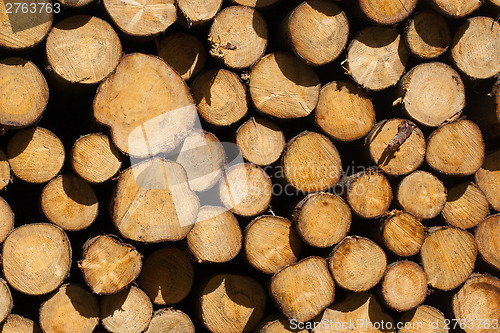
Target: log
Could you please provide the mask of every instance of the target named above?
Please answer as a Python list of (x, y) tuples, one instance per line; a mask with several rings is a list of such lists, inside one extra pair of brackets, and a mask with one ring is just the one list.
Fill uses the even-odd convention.
[[(489, 17), (478, 16), (468, 19), (455, 33), (452, 44), (451, 53), (452, 58), (457, 67), (468, 76), (474, 79), (483, 79), (491, 77), (500, 72), (500, 63), (497, 61), (500, 56), (500, 24)], [(478, 0), (473, 3), (479, 4)]]
[(442, 312), (436, 308), (426, 305), (420, 305), (416, 309), (404, 313), (401, 317), (401, 322), (406, 326), (398, 331), (401, 333), (447, 333), (449, 325), (446, 320)]
[(483, 163), (484, 157), (484, 145), (482, 135), (478, 126), (474, 123), (468, 120), (458, 120), (446, 124), (440, 127), (433, 132), (428, 139), (426, 155), (426, 162), (434, 169), (442, 173), (450, 175), (461, 175), (465, 176), (474, 174), (480, 168)]
[(421, 219), (430, 219), (436, 217), (443, 209), (447, 199), (447, 192), (442, 182), (436, 177), (430, 173), (421, 170), (417, 170), (402, 179), (397, 190), (397, 200), (402, 209)]
[(294, 326), (289, 319), (285, 318), (279, 318), (281, 319), (276, 319), (268, 322), (264, 324), (261, 329), (255, 332), (262, 333), (308, 333), (309, 331), (305, 329), (292, 328), (291, 326)]
[(252, 8), (243, 6), (231, 6), (224, 9), (215, 16), (209, 32), (208, 39), (210, 46), (209, 54), (217, 61), (230, 68), (235, 69), (242, 69), (247, 68), (253, 65), (264, 55), (267, 44), (268, 34), (267, 25), (264, 19), (259, 12)]
[(10, 166), (15, 176), (29, 183), (43, 183), (48, 181), (57, 175), (62, 167), (65, 157), (64, 148), (62, 143), (56, 135), (47, 129), (40, 127), (33, 127), (19, 131), (12, 136), (7, 145), (7, 154)]
[(282, 217), (270, 215), (264, 215), (258, 217), (248, 224), (245, 229), (244, 246), (245, 256), (251, 266), (267, 274), (274, 274), (282, 268), (286, 266), (294, 263), (298, 260), (302, 245), (300, 239), (291, 222), (287, 219)]
[(423, 267), (428, 279), (429, 284), (433, 287), (440, 290), (450, 290), (459, 286), (469, 277), (473, 270), (475, 263), (478, 249), (473, 236), (466, 231), (452, 227), (437, 227), (428, 234), (425, 239), (420, 252)]
[(161, 152), (167, 153), (175, 149), (189, 133), (194, 124), (196, 116), (196, 108), (186, 85), (180, 76), (167, 64), (159, 58), (139, 53), (124, 55), (114, 73), (107, 78), (99, 87), (93, 103), (94, 117), (101, 123), (111, 128), (113, 141), (119, 150), (135, 157), (146, 157), (155, 155)]
[(484, 333), (498, 330), (499, 324), (500, 302), (500, 279), (486, 274), (473, 274), (465, 283), (462, 287), (453, 297), (452, 305), (455, 318), (459, 321), (459, 328), (463, 328), (466, 333)]
[(201, 117), (207, 122), (212, 125), (219, 126), (228, 126), (239, 121), (247, 112), (248, 108), (248, 101), (246, 89), (238, 76), (234, 73), (224, 69), (211, 69), (197, 76), (191, 87), (191, 92), (196, 102), (196, 106)]
[(286, 180), (296, 189), (303, 192), (316, 192), (325, 190), (335, 185), (341, 176), (341, 161), (340, 156), (336, 148), (328, 138), (318, 133), (305, 131), (296, 136), (288, 142), (282, 157), (283, 171)]
[(52, 70), (66, 81), (70, 83), (94, 84), (99, 82), (109, 75), (117, 66), (121, 56), (122, 50), (119, 38), (110, 25), (106, 22), (96, 17), (83, 15), (69, 17), (61, 21), (52, 29), (47, 38), (46, 47), (47, 60)]
[(6, 281), (0, 278), (0, 322), (4, 322), (7, 319), (11, 312), (13, 305), (13, 301), (11, 293), (8, 285)]
[(101, 315), (101, 323), (108, 332), (117, 333), (139, 333), (144, 331), (148, 326), (152, 317), (153, 307), (151, 302), (147, 295), (140, 289), (134, 286), (132, 286), (115, 294), (103, 296), (100, 301)]
[(440, 12), (444, 14), (453, 18), (457, 18), (464, 17), (472, 13), (479, 8), (484, 0), (431, 0), (431, 4)]
[(180, 164), (159, 158), (153, 158), (137, 164), (126, 170), (119, 177), (112, 205), (112, 221), (122, 236), (140, 242), (159, 242), (169, 240), (179, 240), (185, 238), (195, 222), (199, 206), (199, 200), (195, 193), (189, 188), (188, 181), (184, 168)]
[(233, 2), (240, 5), (245, 6), (256, 8), (260, 8), (269, 7), (278, 3), (281, 0), (233, 0)]
[(263, 213), (268, 207), (270, 203), (272, 195), (272, 184), (268, 175), (259, 167), (255, 165), (247, 163), (243, 163), (232, 166), (226, 170), (219, 184), (219, 192), (220, 198), (225, 207), (235, 214), (243, 216), (254, 216)]
[(0, 196), (0, 222), (1, 220), (0, 227), (0, 243), (4, 243), (3, 242), (14, 228), (14, 214), (8, 203), (2, 198)]
[(189, 249), (197, 263), (221, 263), (230, 261), (240, 252), (242, 245), (242, 232), (237, 220), (232, 213), (221, 207), (209, 206), (204, 206), (199, 209), (195, 225), (188, 234), (186, 238)]
[(0, 190), (3, 190), (11, 181), (11, 168), (6, 155), (3, 149), (0, 149)]
[(180, 33), (171, 33), (166, 36), (157, 44), (158, 56), (164, 60), (167, 63), (186, 81), (198, 74), (202, 70), (206, 63), (207, 59), (207, 52), (201, 41), (195, 36), (191, 34), (179, 32)]
[(205, 191), (214, 186), (222, 176), (226, 162), (226, 157), (223, 145), (222, 145), (214, 134), (200, 130), (193, 130), (186, 138), (182, 144), (179, 152), (175, 161), (181, 165), (186, 172), (189, 186), (192, 190), (198, 192)]
[(103, 0), (104, 6), (107, 12), (113, 21), (118, 27), (122, 31), (130, 35), (140, 37), (151, 37), (163, 32), (177, 20), (177, 12), (174, 0), (158, 1), (160, 0), (146, 0), (139, 3), (132, 1), (108, 0)]
[(375, 243), (367, 238), (355, 236), (348, 236), (335, 247), (329, 259), (329, 267), (336, 282), (340, 286), (345, 289), (356, 292), (360, 292), (368, 290), (375, 286), (382, 278), (387, 266), (387, 260), (384, 251)]
[(311, 246), (323, 248), (330, 247), (341, 241), (347, 234), (351, 225), (351, 211), (349, 207), (341, 197), (330, 193), (321, 192), (309, 194), (296, 205), (292, 214), (292, 219), (295, 223), (295, 227), (302, 240)]
[(347, 176), (340, 180), (338, 185), (342, 188), (348, 202), (354, 213), (363, 218), (368, 219), (379, 217), (388, 210), (393, 198), (392, 188), (386, 177), (380, 172), (374, 169), (371, 169), (366, 171), (362, 171), (351, 176)]
[(42, 333), (42, 332), (38, 324), (29, 319), (16, 314), (11, 314), (7, 317), (6, 321), (0, 324), (0, 328), (2, 333)]
[(434, 62), (417, 65), (413, 68), (402, 78), (399, 86), (400, 90), (400, 100), (404, 111), (411, 119), (425, 126), (435, 127), (440, 125), (445, 122), (452, 121), (459, 117), (465, 104), (465, 89), (459, 74), (449, 66), (443, 63)]
[(165, 305), (175, 304), (183, 300), (187, 295), (191, 289), (193, 282), (193, 267), (187, 256), (180, 250), (174, 247), (164, 247), (152, 253), (145, 259), (142, 271), (138, 278), (138, 282), (140, 287), (149, 297), (154, 304)]
[(447, 20), (442, 16), (431, 10), (426, 10), (417, 12), (413, 18), (409, 20), (404, 33), (405, 40), (409, 50), (414, 55), (423, 59), (433, 59), (438, 57), (444, 53), (449, 47), (451, 43), (451, 35)]
[(71, 163), (72, 167), (77, 174), (88, 182), (93, 183), (101, 183), (113, 177), (118, 171), (122, 164), (122, 157), (107, 135), (99, 133), (93, 133), (80, 137), (73, 146), (71, 154)]
[(238, 332), (251, 332), (263, 318), (266, 304), (266, 293), (260, 284), (255, 280), (247, 276), (230, 274), (220, 274), (211, 277), (201, 290), (201, 296), (198, 305), (202, 321), (206, 328), (211, 332), (215, 333)]
[(402, 21), (410, 15), (417, 4), (418, 0), (392, 0), (383, 2), (375, 0), (360, 0), (359, 4), (362, 11), (366, 16), (368, 18), (375, 23), (386, 25), (392, 25)]
[(93, 223), (97, 216), (98, 210), (98, 203), (96, 195), (91, 186), (82, 179), (75, 175), (71, 174), (58, 175), (44, 187), (41, 197), (41, 205), (43, 212), (49, 221), (68, 231), (76, 231), (84, 229), (88, 227)]
[(488, 201), (495, 210), (500, 212), (500, 150), (496, 150), (491, 152), (486, 155), (482, 167), (475, 173), (475, 182), (484, 193)]
[(62, 229), (52, 224), (42, 223), (32, 223), (23, 225), (14, 229), (9, 235), (3, 244), (2, 261), (4, 276), (11, 287), (27, 295), (41, 295), (49, 293), (59, 287), (68, 275), (71, 264), (71, 248), (68, 237)]
[(287, 266), (273, 275), (270, 284), (270, 293), (275, 303), (283, 314), (287, 317), (296, 321), (301, 322), (307, 321), (312, 319), (322, 312), (334, 300), (335, 290), (334, 282), (328, 270), (328, 264), (324, 258), (312, 256), (304, 259), (294, 264)]
[(70, 332), (91, 333), (99, 323), (99, 303), (96, 297), (92, 293), (82, 286), (77, 284), (66, 284), (62, 286), (41, 305), (40, 310), (40, 326), (45, 333)]
[(93, 0), (62, 0), (61, 3), (63, 6), (73, 8), (77, 8), (86, 6), (95, 1)]
[(17, 50), (21, 50), (31, 48), (41, 43), (50, 31), (53, 20), (53, 12), (61, 10), (60, 5), (54, 4), (49, 0), (40, 0), (39, 3), (44, 5), (45, 8), (49, 7), (51, 10), (44, 10), (35, 15), (24, 13), (20, 10), (16, 11), (14, 5), (10, 6), (10, 13), (7, 14), (7, 9), (6, 4), (11, 2), (4, 2), (4, 6), (0, 7), (0, 25), (2, 28), (0, 31), (0, 46), (8, 49)]
[(0, 61), (0, 95), (5, 96), (0, 103), (0, 126), (8, 128), (19, 128), (28, 126), (36, 122), (42, 115), (46, 107), (49, 96), (49, 92), (47, 83), (43, 75), (35, 64), (27, 60), (20, 58), (8, 58)]
[(500, 229), (500, 214), (495, 214), (497, 215), (492, 215), (484, 219), (478, 226), (475, 231), (475, 239), (477, 244), (478, 250), (482, 258), (490, 265), (500, 271), (500, 254), (499, 237), (498, 237)]
[(415, 262), (405, 260), (396, 262), (388, 266), (383, 278), (381, 286), (384, 300), (391, 309), (401, 312), (413, 309), (423, 303), (427, 295), (427, 278), (423, 269)]
[(375, 121), (375, 111), (369, 95), (360, 87), (349, 81), (333, 81), (323, 86), (320, 91), (318, 103), (315, 110), (315, 121), (324, 132), (336, 140), (345, 141), (352, 141), (360, 138), (368, 134)]
[(349, 45), (347, 49), (346, 69), (349, 75), (360, 85), (369, 90), (376, 91), (385, 89), (396, 84), (404, 72), (408, 56), (408, 52), (400, 35), (394, 30), (384, 27), (370, 27), (362, 30), (356, 35)]
[(177, 5), (180, 12), (184, 17), (187, 22), (187, 26), (198, 26), (208, 22), (213, 19), (215, 15), (219, 12), (222, 4), (222, 0), (178, 0)]
[(448, 192), (447, 200), (441, 214), (445, 221), (449, 224), (458, 228), (467, 229), (474, 227), (480, 223), (489, 213), (489, 204), (484, 194), (478, 186), (473, 183), (464, 182), (453, 186)]
[(249, 162), (259, 165), (269, 165), (277, 161), (281, 155), (285, 145), (285, 138), (282, 131), (280, 129), (275, 123), (266, 119), (252, 117), (241, 125), (236, 132), (236, 143), (241, 152), (242, 156)]
[(375, 296), (366, 292), (348, 294), (346, 298), (339, 302), (334, 302), (326, 309), (316, 321), (326, 323), (323, 327), (313, 328), (312, 333), (329, 333), (333, 331), (337, 332), (346, 333), (354, 331), (372, 333), (395, 333), (395, 323), (389, 314), (386, 313), (384, 309)]
[(426, 149), (426, 144), (423, 132), (411, 121), (404, 119), (397, 118), (381, 121), (375, 125), (366, 138), (366, 142), (371, 160), (384, 172), (389, 175), (394, 176), (405, 175), (414, 171), (421, 165), (424, 160)]
[(250, 70), (249, 83), (250, 96), (256, 108), (263, 113), (278, 118), (300, 118), (309, 115), (316, 106), (319, 97), (320, 83), (318, 76), (312, 69), (290, 54), (282, 52), (277, 52), (266, 55)]
[(390, 251), (398, 256), (407, 257), (415, 255), (419, 252), (425, 237), (425, 228), (419, 219), (407, 212), (396, 210), (392, 210), (382, 223), (381, 231), (384, 244)]
[(300, 58), (304, 60), (311, 65), (318, 66), (324, 65), (333, 61), (338, 57), (345, 47), (347, 43), (349, 32), (349, 24), (345, 13), (335, 3), (324, 0), (308, 0), (303, 2), (294, 9), (288, 18), (286, 30), (293, 52)]
[(164, 308), (165, 309), (160, 309), (154, 312), (148, 327), (144, 333), (175, 333), (179, 332), (188, 333), (195, 333), (195, 328), (189, 316), (182, 311), (169, 308), (168, 309)]
[(135, 280), (141, 271), (142, 262), (140, 253), (132, 246), (122, 242), (110, 235), (101, 235), (90, 239), (84, 244), (83, 249), (82, 260), (77, 263), (87, 284), (91, 288), (93, 292), (100, 295), (113, 294), (122, 290)]

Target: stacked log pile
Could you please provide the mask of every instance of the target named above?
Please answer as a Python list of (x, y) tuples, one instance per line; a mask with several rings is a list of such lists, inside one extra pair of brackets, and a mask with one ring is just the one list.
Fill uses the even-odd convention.
[(195, 332), (233, 333), (322, 332), (500, 332), (500, 29), (498, 0), (162, 0), (38, 0), (0, 0), (0, 332), (86, 333)]

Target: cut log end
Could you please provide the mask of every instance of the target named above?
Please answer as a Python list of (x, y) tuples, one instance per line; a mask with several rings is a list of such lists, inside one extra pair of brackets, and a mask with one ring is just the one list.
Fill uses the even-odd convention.
[(14, 214), (8, 203), (2, 198), (0, 198), (0, 222), (1, 220), (0, 227), (0, 243), (2, 243), (7, 237), (14, 227)]
[(433, 307), (426, 305), (422, 305), (411, 311), (406, 312), (402, 315), (401, 320), (406, 326), (398, 331), (401, 333), (447, 333), (449, 325), (448, 325), (444, 315), (441, 311)]
[(432, 3), (437, 10), (446, 15), (453, 18), (457, 18), (464, 17), (470, 14), (480, 7), (484, 0), (432, 0)]
[(425, 229), (420, 220), (409, 213), (395, 210), (390, 212), (389, 217), (385, 219), (382, 225), (382, 235), (385, 246), (396, 255), (406, 257), (415, 255), (419, 252), (425, 237)]
[(452, 227), (442, 227), (430, 233), (424, 241), (420, 253), (424, 270), (428, 278), (429, 284), (436, 289), (445, 290), (450, 290), (455, 288), (462, 284), (471, 274), (475, 264), (477, 253), (477, 246), (473, 236), (466, 231)]
[(446, 203), (441, 213), (446, 222), (451, 225), (459, 228), (468, 229), (476, 226), (489, 214), (489, 204), (484, 194), (478, 186), (472, 183), (465, 182), (456, 185), (449, 190)]
[(409, 49), (414, 55), (423, 59), (432, 59), (441, 55), (447, 50), (451, 43), (451, 33), (447, 22), (445, 18), (433, 11), (428, 10), (417, 13), (413, 19), (409, 21), (408, 25), (405, 31), (405, 39)]
[(382, 2), (377, 0), (360, 0), (359, 4), (363, 12), (369, 19), (378, 24), (391, 25), (402, 21), (408, 17), (415, 7), (417, 3), (417, 0), (390, 0)]
[(499, 188), (500, 180), (500, 150), (496, 150), (486, 155), (483, 164), (480, 169), (476, 172), (475, 177), (476, 183), (485, 195), (488, 201), (494, 209), (500, 212), (500, 186)]
[(188, 333), (195, 333), (195, 329), (193, 324), (189, 316), (183, 312), (179, 310), (170, 308), (166, 309), (161, 309), (154, 312), (148, 327), (145, 333), (175, 333), (179, 332)]
[(11, 181), (11, 168), (7, 157), (3, 149), (0, 149), (0, 190), (3, 190)]
[(483, 259), (489, 264), (493, 267), (500, 271), (500, 240), (498, 236), (500, 233), (500, 214), (496, 214), (488, 217), (481, 222), (476, 229), (475, 234), (475, 238), (478, 248), (480, 254)]
[(5, 322), (0, 325), (1, 333), (17, 333), (21, 332), (26, 333), (43, 333), (38, 324), (27, 318), (14, 314), (10, 314), (7, 318)]
[(0, 322), (2, 322), (6, 320), (10, 314), (11, 311), (13, 306), (13, 301), (12, 296), (10, 290), (6, 281), (0, 278)]
[(63, 5), (67, 7), (76, 8), (87, 6), (95, 0), (63, 0), (59, 2)]
[(260, 8), (269, 7), (278, 3), (281, 0), (233, 0), (233, 2), (243, 6), (246, 6), (256, 8)]
[(357, 292), (365, 291), (375, 286), (382, 278), (387, 266), (387, 261), (385, 253), (376, 243), (366, 238), (348, 236), (340, 243), (335, 248), (332, 255), (329, 260), (329, 267), (336, 282), (345, 289)]
[(189, 26), (198, 26), (208, 22), (218, 13), (220, 9), (222, 4), (222, 0), (178, 0), (177, 5), (180, 11), (186, 20)]

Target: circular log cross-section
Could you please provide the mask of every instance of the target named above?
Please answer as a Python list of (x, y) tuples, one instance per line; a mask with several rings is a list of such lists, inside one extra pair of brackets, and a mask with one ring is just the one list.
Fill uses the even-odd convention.
[(194, 25), (192, 26), (201, 25), (209, 21), (218, 13), (221, 7), (223, 0), (177, 0), (177, 6), (179, 10), (187, 21), (188, 26)]
[(209, 53), (213, 57), (229, 68), (238, 69), (248, 68), (254, 64), (264, 55), (267, 44), (268, 34), (267, 25), (262, 15), (253, 8), (241, 6), (232, 6), (224, 9), (215, 16), (209, 32), (208, 40), (211, 46)]
[[(0, 8), (0, 25), (3, 29), (0, 29), (0, 46), (11, 49), (19, 50), (32, 47), (40, 43), (47, 35), (51, 28), (53, 20), (53, 11), (59, 7), (59, 3), (54, 6), (50, 0), (39, 0), (36, 5), (46, 9), (35, 14), (23, 12), (22, 9), (15, 12), (15, 7), (14, 2), (5, 1)], [(13, 4), (10, 8), (11, 13), (7, 13), (6, 3)]]
[(384, 251), (375, 243), (367, 238), (352, 236), (348, 236), (334, 248), (333, 253), (329, 260), (329, 267), (335, 280), (341, 287), (351, 291), (358, 292), (369, 290), (377, 284), (382, 278), (387, 266), (387, 260)]
[(7, 156), (14, 175), (23, 180), (30, 183), (43, 183), (48, 181), (57, 175), (61, 169), (65, 158), (65, 154), (63, 144), (57, 136), (45, 128), (37, 127), (22, 130), (16, 133), (10, 140), (7, 146)]
[(446, 222), (451, 225), (460, 228), (467, 229), (477, 226), (489, 213), (489, 204), (486, 197), (479, 187), (473, 183), (464, 182), (456, 185), (449, 189), (446, 203), (441, 213)]
[(281, 0), (234, 0), (232, 1), (240, 5), (245, 6), (256, 8), (260, 8), (267, 7), (271, 6), (279, 2)]
[(142, 263), (141, 256), (131, 245), (123, 243), (113, 237), (104, 235), (95, 237), (87, 241), (83, 248), (83, 259), (78, 263), (86, 282), (94, 292), (100, 295), (105, 294), (113, 294), (125, 288), (136, 279), (140, 272)]
[(428, 139), (426, 155), (426, 162), (434, 169), (442, 173), (450, 175), (472, 175), (480, 168), (483, 163), (484, 155), (484, 145), (482, 135), (478, 126), (469, 120), (458, 120), (453, 122), (445, 124), (434, 131)]
[(0, 222), (1, 220), (0, 227), (0, 243), (2, 243), (13, 229), (14, 227), (14, 215), (12, 211), (12, 210), (8, 204), (4, 199), (0, 197)]
[(101, 310), (101, 320), (102, 324), (107, 331), (113, 333), (142, 333), (148, 326), (152, 317), (153, 307), (151, 302), (147, 295), (140, 289), (134, 286), (130, 287), (112, 295), (106, 295), (101, 298), (100, 306)]
[[(492, 18), (479, 16), (468, 19), (456, 32), (454, 36), (451, 51), (451, 55), (453, 60), (459, 69), (467, 75), (476, 79), (483, 79), (491, 77), (500, 72), (500, 61), (497, 60), (500, 58), (500, 24)], [(476, 0), (469, 0), (479, 4), (480, 2)]]
[(71, 163), (73, 168), (78, 175), (90, 183), (100, 183), (109, 179), (115, 175), (122, 165), (121, 156), (119, 152), (108, 137), (104, 134), (94, 133), (79, 138), (74, 144), (71, 155)]
[(201, 290), (201, 298), (199, 301), (199, 310), (204, 324), (210, 332), (216, 333), (239, 332), (250, 332), (257, 326), (264, 316), (266, 303), (266, 293), (260, 284), (252, 278), (246, 276), (229, 274), (222, 274), (211, 277)]
[(390, 119), (376, 124), (367, 136), (367, 143), (370, 156), (380, 169), (387, 174), (393, 176), (405, 175), (414, 171), (421, 165), (424, 160), (426, 149), (426, 144), (424, 134), (415, 124), (408, 120), (402, 119)]
[(242, 245), (242, 232), (238, 221), (232, 213), (221, 207), (209, 206), (204, 206), (199, 210), (196, 222), (186, 238), (189, 249), (197, 262), (210, 263), (221, 263), (230, 261), (240, 252)]
[(4, 127), (16, 128), (28, 126), (37, 121), (42, 115), (48, 102), (49, 94), (48, 86), (44, 77), (36, 65), (29, 61), (19, 58), (8, 58), (0, 61), (0, 124)]
[(122, 173), (118, 181), (112, 208), (112, 220), (120, 233), (123, 237), (142, 242), (159, 242), (169, 240), (180, 240), (186, 236), (195, 222), (200, 203), (198, 197), (189, 187), (185, 170), (180, 164), (158, 158), (154, 158), (133, 166)]
[(446, 19), (442, 16), (431, 10), (426, 10), (415, 14), (414, 18), (410, 20), (406, 28), (404, 36), (407, 46), (411, 53), (423, 59), (432, 59), (441, 55), (447, 50), (451, 43), (451, 33)]
[(468, 323), (472, 322), (481, 324), (475, 325), (468, 325), (464, 328), (466, 333), (483, 333), (492, 332), (498, 330), (498, 324), (500, 309), (500, 281), (498, 278), (484, 274), (473, 274), (464, 284), (462, 288), (454, 295), (452, 303), (453, 312), (454, 316), (458, 322)]
[(264, 215), (255, 219), (246, 227), (245, 232), (244, 247), (245, 255), (249, 263), (255, 268), (267, 274), (273, 274), (285, 266), (289, 265), (297, 261), (301, 248), (301, 241), (291, 222), (285, 218), (269, 215)]
[(400, 83), (401, 93), (401, 103), (406, 113), (414, 120), (424, 125), (433, 127), (441, 125), (443, 122), (458, 119), (465, 104), (465, 89), (459, 74), (449, 66), (445, 64), (437, 62), (431, 62), (418, 65), (410, 70), (403, 78)]
[(416, 171), (405, 177), (400, 183), (397, 192), (397, 200), (403, 209), (418, 218), (425, 219), (430, 219), (435, 217), (442, 211), (447, 199), (447, 192), (442, 182), (436, 177), (430, 173), (423, 171)]
[(122, 152), (137, 157), (146, 157), (153, 156), (161, 152), (167, 153), (175, 149), (184, 139), (192, 128), (196, 118), (196, 109), (192, 98), (184, 81), (172, 68), (158, 57), (138, 53), (134, 53), (123, 57), (116, 69), (100, 86), (96, 94), (93, 104), (94, 115), (97, 120), (111, 128), (113, 142)]
[(56, 293), (51, 296), (48, 300), (41, 305), (40, 310), (40, 325), (45, 333), (71, 332), (88, 333), (92, 333), (99, 322), (99, 304), (97, 298), (89, 291), (82, 286), (75, 284), (67, 284), (60, 287)]
[(348, 72), (355, 81), (362, 86), (367, 89), (375, 91), (382, 90), (396, 84), (404, 72), (408, 56), (408, 52), (400, 35), (394, 30), (384, 27), (369, 27), (359, 32), (350, 43), (348, 47), (346, 63)]
[(401, 317), (401, 322), (406, 323), (405, 327), (399, 330), (399, 333), (415, 333), (419, 332), (434, 333), (448, 333), (448, 329), (449, 325), (444, 315), (441, 311), (436, 308), (426, 305), (421, 305), (413, 311), (409, 311), (404, 313)]
[(484, 0), (431, 0), (432, 5), (439, 11), (444, 14), (451, 17), (456, 18), (464, 17), (470, 14), (480, 7)]
[(500, 271), (500, 240), (498, 236), (500, 233), (500, 214), (496, 214), (488, 217), (481, 222), (476, 229), (475, 234), (475, 238), (478, 248), (479, 252), (481, 256), (486, 262)]
[(108, 23), (96, 17), (80, 15), (82, 16), (71, 16), (58, 23), (51, 31), (47, 39), (46, 48), (48, 62), (52, 69), (61, 77), (65, 80), (71, 83), (78, 83), (91, 84), (98, 83), (110, 74), (117, 66), (122, 54), (122, 50), (120, 41), (113, 29)]
[(26, 224), (15, 229), (9, 235), (3, 244), (2, 259), (3, 272), (7, 281), (11, 287), (27, 295), (42, 295), (51, 292), (60, 286), (68, 274), (71, 264), (71, 248), (68, 237), (62, 229), (52, 224), (40, 223), (34, 223), (30, 224)]
[(6, 281), (0, 278), (0, 321), (3, 323), (10, 314), (13, 306), (13, 301), (12, 296), (10, 290)]
[(335, 290), (334, 282), (328, 269), (328, 265), (324, 258), (317, 257), (307, 257), (299, 262), (288, 266), (279, 271), (272, 277), (270, 285), (270, 293), (281, 311), (286, 317), (293, 319), (299, 322), (304, 322), (312, 319), (322, 312), (334, 300)]
[(400, 312), (410, 310), (420, 305), (425, 299), (427, 295), (427, 278), (422, 268), (414, 262), (410, 261), (399, 261), (388, 266), (382, 281), (382, 294), (385, 301), (390, 308)]
[(313, 65), (320, 66), (331, 62), (337, 58), (346, 46), (349, 33), (349, 24), (345, 13), (334, 3), (327, 0), (308, 0), (303, 2), (293, 10), (288, 20), (287, 31), (292, 48), (296, 55)]
[(494, 209), (500, 212), (500, 149), (490, 153), (486, 155), (482, 167), (475, 173), (475, 179), (476, 183), (485, 195), (488, 201)]
[(96, 195), (91, 186), (82, 179), (77, 176), (70, 174), (65, 174), (57, 177), (50, 181), (45, 187), (42, 192), (41, 201), (42, 210), (49, 221), (68, 231), (76, 231), (84, 229), (90, 226), (96, 218), (98, 211), (98, 203)]
[(387, 25), (392, 25), (402, 21), (409, 16), (415, 7), (418, 1), (416, 0), (386, 0), (382, 1), (378, 0), (360, 0), (359, 3), (361, 9), (366, 16), (375, 23)]
[(233, 166), (227, 169), (220, 182), (219, 187), (219, 193), (221, 200), (225, 207), (235, 214), (243, 216), (254, 216), (260, 214), (266, 210), (270, 203), (272, 196), (272, 183), (266, 172), (259, 167), (248, 163), (241, 163)]
[(375, 118), (375, 110), (368, 94), (360, 87), (348, 81), (333, 81), (323, 86), (320, 91), (318, 103), (315, 110), (315, 121), (324, 132), (335, 139), (343, 141), (352, 141), (367, 135), (374, 124)]
[(42, 333), (42, 331), (37, 323), (34, 322), (30, 319), (14, 314), (10, 314), (7, 318), (5, 322), (1, 324), (2, 333)]
[(341, 176), (341, 163), (340, 156), (336, 148), (328, 138), (318, 133), (310, 132), (305, 131), (296, 136), (288, 143), (283, 156), (284, 175), (289, 183), (295, 188), (300, 191), (307, 192), (316, 192), (325, 190), (335, 185)]
[(75, 8), (87, 6), (88, 5), (94, 1), (96, 0), (60, 0), (61, 4), (67, 7)]
[(240, 150), (243, 157), (250, 162), (259, 165), (268, 165), (273, 163), (278, 160), (285, 146), (285, 138), (282, 132), (274, 122), (261, 118), (253, 118), (246, 121), (237, 131), (236, 142)]
[(151, 36), (156, 35), (164, 31), (177, 20), (177, 12), (174, 0), (147, 0), (131, 1), (109, 0), (103, 0), (104, 6), (114, 23), (125, 33), (135, 36)]
[(210, 124), (217, 126), (227, 126), (237, 122), (247, 113), (248, 107), (248, 100), (245, 86), (236, 74), (227, 70), (221, 69), (211, 69), (197, 76), (191, 87), (191, 92), (196, 102), (196, 106), (201, 117)]
[(0, 149), (0, 190), (4, 189), (11, 181), (11, 168), (6, 155), (3, 149)]
[(419, 219), (418, 219), (409, 213), (395, 210), (390, 212), (389, 217), (384, 220), (382, 224), (382, 235), (385, 246), (396, 255), (406, 257), (415, 255), (419, 252), (425, 237), (425, 228)]
[(429, 284), (436, 289), (445, 290), (450, 290), (459, 286), (469, 277), (473, 270), (475, 263), (478, 250), (474, 237), (466, 231), (452, 227), (442, 227), (431, 232), (425, 239), (420, 252), (421, 257), (424, 270), (428, 278)]
[(147, 294), (154, 304), (165, 305), (175, 304), (183, 300), (187, 295), (191, 289), (193, 282), (193, 267), (187, 256), (180, 250), (174, 247), (164, 247), (150, 254), (144, 261), (144, 265), (138, 280), (139, 285), (143, 291)]
[(203, 44), (198, 38), (191, 34), (178, 32), (170, 34), (163, 38), (158, 44), (158, 56), (171, 66), (184, 80), (188, 80), (193, 77), (201, 71), (205, 65), (207, 58), (207, 52)]
[(263, 113), (278, 118), (300, 118), (309, 115), (316, 106), (318, 100), (320, 88), (320, 81), (317, 75), (313, 70), (298, 59), (290, 54), (281, 52), (277, 52), (265, 56), (253, 67), (250, 73), (249, 88), (251, 98), (256, 108)]
[(292, 215), (296, 229), (302, 239), (311, 246), (324, 248), (333, 246), (342, 240), (347, 234), (351, 225), (351, 211), (348, 205), (339, 196), (329, 193), (322, 192), (310, 194), (297, 204)]
[(148, 327), (144, 333), (175, 333), (179, 332), (186, 333), (195, 333), (195, 329), (193, 324), (189, 316), (183, 312), (179, 310), (170, 308), (166, 309), (160, 309), (154, 312)]

